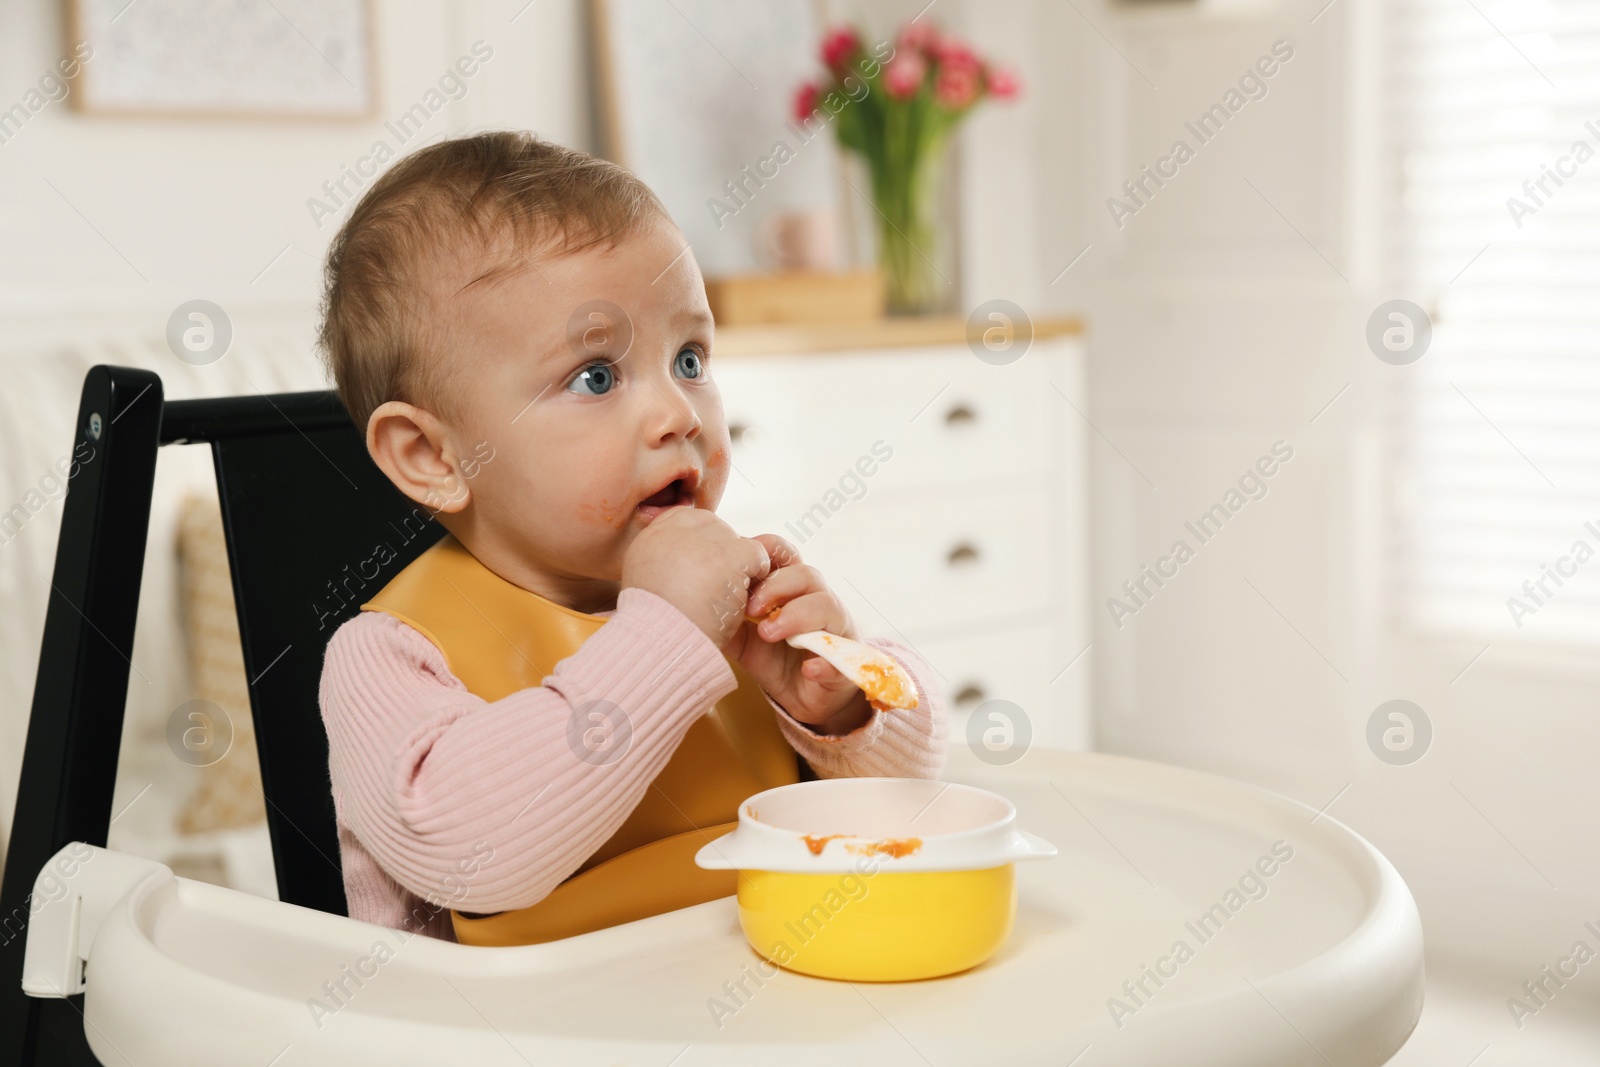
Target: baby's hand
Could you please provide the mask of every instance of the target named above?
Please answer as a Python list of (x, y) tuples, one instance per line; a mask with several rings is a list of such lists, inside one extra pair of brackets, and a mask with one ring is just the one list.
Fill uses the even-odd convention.
[(753, 584), (745, 611), (747, 619), (728, 651), (762, 688), (793, 717), (827, 735), (845, 734), (867, 722), (873, 714), (862, 691), (826, 661), (810, 652), (789, 647), (784, 639), (798, 633), (821, 630), (854, 639), (858, 637), (847, 610), (815, 568), (802, 563), (795, 547), (777, 535), (763, 534), (750, 539), (764, 545), (773, 568)]
[(713, 512), (700, 508), (672, 507), (661, 513), (638, 534), (624, 556), (620, 586), (644, 588), (670, 602), (696, 624), (728, 656), (735, 654), (728, 643), (743, 631), (749, 584), (767, 574), (771, 565), (765, 546), (754, 539), (743, 538)]

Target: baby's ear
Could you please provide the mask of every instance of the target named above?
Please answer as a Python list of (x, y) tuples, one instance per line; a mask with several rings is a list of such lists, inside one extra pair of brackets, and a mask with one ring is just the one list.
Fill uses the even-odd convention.
[(453, 513), (464, 509), (470, 497), (470, 490), (445, 457), (447, 430), (443, 423), (429, 412), (402, 401), (387, 401), (374, 410), (367, 423), (366, 440), (369, 453), (378, 467), (409, 498), (433, 512)]

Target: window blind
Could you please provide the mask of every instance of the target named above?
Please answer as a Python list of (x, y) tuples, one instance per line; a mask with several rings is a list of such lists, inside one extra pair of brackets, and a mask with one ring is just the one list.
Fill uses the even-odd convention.
[(1564, 644), (1600, 642), (1600, 125), (1600, 5), (1590, 0), (1394, 0), (1382, 8), (1385, 43), (1383, 117), (1394, 178), (1384, 240), (1396, 293), (1420, 303), (1434, 319), (1432, 345), (1416, 363), (1395, 369), (1401, 396), (1395, 536), (1403, 611), (1415, 628)]

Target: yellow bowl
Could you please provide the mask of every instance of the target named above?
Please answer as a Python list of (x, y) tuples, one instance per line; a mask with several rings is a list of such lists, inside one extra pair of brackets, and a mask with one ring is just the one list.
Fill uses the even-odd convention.
[(702, 868), (739, 869), (737, 900), (741, 927), (754, 950), (782, 968), (819, 977), (866, 981), (918, 980), (956, 973), (984, 962), (1005, 943), (1013, 928), (1016, 909), (1015, 860), (1054, 856), (1054, 846), (1015, 828), (1016, 810), (1006, 798), (974, 787), (921, 779), (851, 778), (798, 783), (757, 794), (741, 805), (739, 827), (702, 848), (695, 859)]
[[(811, 874), (765, 871), (741, 871), (737, 899), (741, 926), (753, 949), (785, 969), (826, 978), (867, 981), (897, 981), (930, 978), (963, 971), (985, 961), (1006, 941), (1013, 927), (1016, 901), (1013, 863), (981, 870), (878, 874), (865, 879), (853, 873)], [(847, 896), (840, 879), (852, 880), (857, 896)]]

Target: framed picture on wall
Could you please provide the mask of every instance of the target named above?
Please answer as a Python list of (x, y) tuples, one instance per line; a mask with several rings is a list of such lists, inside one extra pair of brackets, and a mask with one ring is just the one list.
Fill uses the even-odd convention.
[(815, 76), (821, 19), (814, 0), (592, 0), (604, 154), (633, 171), (655, 191), (684, 232), (706, 276), (747, 274), (774, 267), (762, 250), (788, 234), (801, 234), (817, 266), (827, 265), (842, 222), (838, 151), (831, 128), (798, 124), (793, 115), (796, 88)]
[(92, 54), (83, 64), (70, 99), (79, 111), (103, 114), (222, 117), (365, 118), (374, 114), (372, 19), (367, 0), (134, 0), (66, 0), (69, 40), (92, 44)]

